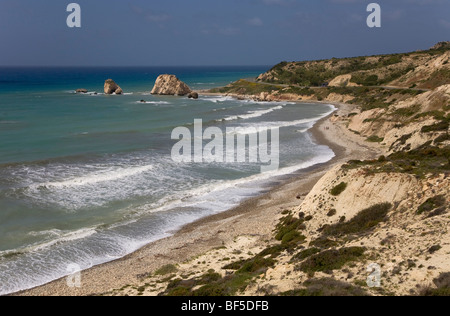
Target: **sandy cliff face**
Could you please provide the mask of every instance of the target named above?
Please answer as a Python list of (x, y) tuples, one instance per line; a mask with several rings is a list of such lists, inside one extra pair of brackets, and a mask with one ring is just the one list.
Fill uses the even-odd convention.
[(405, 100), (397, 102), (388, 108), (379, 108), (366, 111), (352, 117), (348, 125), (349, 129), (367, 137), (374, 135), (383, 138), (383, 142), (391, 153), (402, 150), (409, 150), (418, 148), (427, 142), (432, 141), (445, 134), (448, 134), (448, 128), (442, 128), (428, 132), (424, 132), (424, 128), (438, 124), (442, 119), (436, 116), (441, 115), (444, 117), (450, 113), (448, 106), (450, 103), (450, 85), (446, 84), (433, 90)]
[[(296, 211), (297, 213), (302, 212), (314, 216), (315, 220), (307, 224), (309, 230), (313, 232), (313, 236), (318, 237), (317, 230), (324, 224), (337, 224), (343, 215), (348, 220), (354, 217), (358, 212), (375, 204), (387, 202), (395, 204), (400, 203), (406, 199), (410, 191), (414, 189), (418, 184), (414, 176), (405, 174), (379, 174), (367, 175), (364, 171), (359, 169), (353, 170), (343, 170), (342, 166), (338, 166), (326, 174), (316, 185)], [(331, 189), (341, 183), (346, 183), (347, 186), (343, 193), (336, 197), (330, 194)], [(330, 210), (335, 210), (334, 216), (326, 216)]]
[(355, 83), (351, 82), (352, 76), (351, 74), (345, 74), (347, 75), (342, 75), (338, 76), (331, 81), (329, 82), (329, 86), (332, 87), (345, 87), (349, 86), (350, 87), (355, 86), (359, 86)]
[(410, 57), (408, 61), (415, 65), (417, 60), (421, 61), (415, 68), (406, 74), (390, 83), (390, 85), (407, 87), (414, 86), (419, 88), (432, 89), (449, 82), (441, 76), (447, 73), (446, 77), (448, 78), (448, 73), (450, 70), (450, 51), (447, 51), (441, 55), (427, 57), (429, 56), (419, 56), (420, 59), (415, 60)]
[[(314, 241), (323, 238), (323, 228), (329, 225), (337, 225), (345, 216), (345, 221), (349, 222), (363, 210), (379, 203), (387, 202), (392, 205), (385, 221), (376, 227), (361, 234), (349, 235), (338, 238), (328, 236), (328, 246), (321, 246), (326, 249), (339, 249), (351, 247), (365, 247), (367, 257), (356, 261), (342, 269), (327, 273), (319, 272), (315, 274), (314, 278), (330, 278), (352, 284), (360, 284), (373, 294), (377, 294), (377, 289), (366, 287), (367, 267), (372, 263), (378, 264), (381, 270), (382, 294), (408, 295), (420, 292), (421, 288), (433, 284), (433, 279), (450, 270), (450, 240), (448, 208), (450, 180), (446, 174), (439, 174), (422, 179), (407, 174), (391, 173), (369, 174), (362, 167), (354, 170), (345, 170), (338, 166), (326, 174), (316, 185), (303, 202), (294, 212), (297, 216), (311, 216), (302, 234), (309, 237), (304, 249), (320, 248)], [(290, 288), (298, 288), (300, 283), (309, 278), (292, 266), (294, 256), (287, 254), (276, 267), (267, 271), (266, 282), (260, 282), (258, 286), (270, 288), (274, 291), (285, 291)], [(444, 207), (433, 212), (419, 214), (418, 210), (428, 201), (440, 195)], [(338, 183), (347, 183), (346, 189), (336, 197), (329, 193)]]

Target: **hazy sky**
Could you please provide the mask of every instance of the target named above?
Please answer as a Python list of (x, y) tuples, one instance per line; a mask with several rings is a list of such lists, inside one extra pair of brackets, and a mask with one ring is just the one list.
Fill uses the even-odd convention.
[[(439, 41), (450, 40), (450, 0), (216, 0), (24, 0), (0, 0), (0, 65), (130, 66), (207, 65), (272, 65), (284, 60), (289, 61), (355, 56), (371, 54), (402, 52), (428, 48)], [(372, 2), (380, 3), (382, 10), (382, 28), (371, 29), (366, 26), (366, 6)], [(81, 28), (68, 28), (66, 7), (71, 1), (81, 5)]]

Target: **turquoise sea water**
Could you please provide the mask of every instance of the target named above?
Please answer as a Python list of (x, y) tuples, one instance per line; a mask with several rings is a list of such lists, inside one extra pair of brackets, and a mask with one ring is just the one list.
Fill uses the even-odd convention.
[[(191, 100), (184, 97), (166, 97), (149, 95), (156, 78), (161, 73), (174, 73), (194, 89), (205, 89), (225, 85), (241, 78), (255, 77), (269, 67), (208, 67), (180, 68), (84, 68), (0, 68), (0, 295), (42, 284), (68, 274), (67, 266), (74, 263), (83, 269), (121, 257), (152, 241), (168, 236), (172, 230), (202, 217), (224, 211), (238, 205), (243, 199), (265, 192), (277, 177), (329, 160), (335, 155), (328, 147), (315, 145), (307, 131), (317, 120), (333, 111), (333, 107), (328, 105), (240, 101), (229, 97), (201, 96), (199, 100)], [(172, 130), (181, 125), (193, 129), (194, 119), (203, 119), (204, 128), (214, 126), (225, 131), (227, 127), (280, 127), (280, 170), (265, 174), (260, 173), (261, 164), (177, 163), (171, 159), (171, 148), (177, 141), (171, 139)], [(102, 95), (104, 81), (111, 77), (123, 88), (125, 95), (119, 96)], [(88, 89), (90, 93), (83, 95), (73, 93), (78, 88)]]

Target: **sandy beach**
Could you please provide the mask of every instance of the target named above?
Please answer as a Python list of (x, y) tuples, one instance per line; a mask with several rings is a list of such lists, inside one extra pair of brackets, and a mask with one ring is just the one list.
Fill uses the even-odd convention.
[[(232, 249), (239, 247), (247, 252), (263, 249), (273, 237), (273, 229), (280, 217), (283, 210), (298, 206), (304, 198), (322, 176), (335, 165), (353, 159), (368, 159), (376, 157), (383, 152), (379, 144), (365, 142), (364, 138), (349, 131), (345, 126), (346, 120), (335, 117), (345, 118), (357, 107), (353, 105), (343, 104), (333, 104), (339, 109), (334, 114), (318, 122), (310, 131), (316, 142), (330, 147), (336, 154), (335, 158), (327, 163), (303, 170), (286, 177), (267, 193), (243, 202), (240, 206), (223, 213), (205, 218), (185, 226), (170, 237), (154, 242), (123, 258), (82, 271), (81, 276), (81, 287), (68, 287), (66, 277), (39, 287), (14, 294), (29, 296), (75, 296), (116, 294), (115, 290), (130, 286), (137, 286), (150, 274), (167, 264), (179, 265), (183, 264), (194, 265), (193, 259), (206, 254), (209, 255), (207, 262), (200, 263), (194, 268), (206, 271), (221, 265), (221, 257), (227, 254), (212, 250), (221, 248)], [(157, 295), (158, 289), (145, 295)]]

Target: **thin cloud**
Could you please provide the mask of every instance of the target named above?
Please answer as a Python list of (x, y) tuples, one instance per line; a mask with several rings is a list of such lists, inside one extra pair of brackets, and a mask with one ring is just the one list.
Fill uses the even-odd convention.
[(163, 22), (167, 21), (171, 19), (171, 15), (164, 13), (157, 13), (153, 11), (145, 9), (139, 6), (131, 4), (130, 7), (132, 11), (133, 12), (138, 15), (143, 17), (147, 21), (161, 24)]
[(247, 22), (248, 25), (259, 27), (264, 25), (263, 21), (260, 18), (256, 17), (255, 18), (249, 19)]

